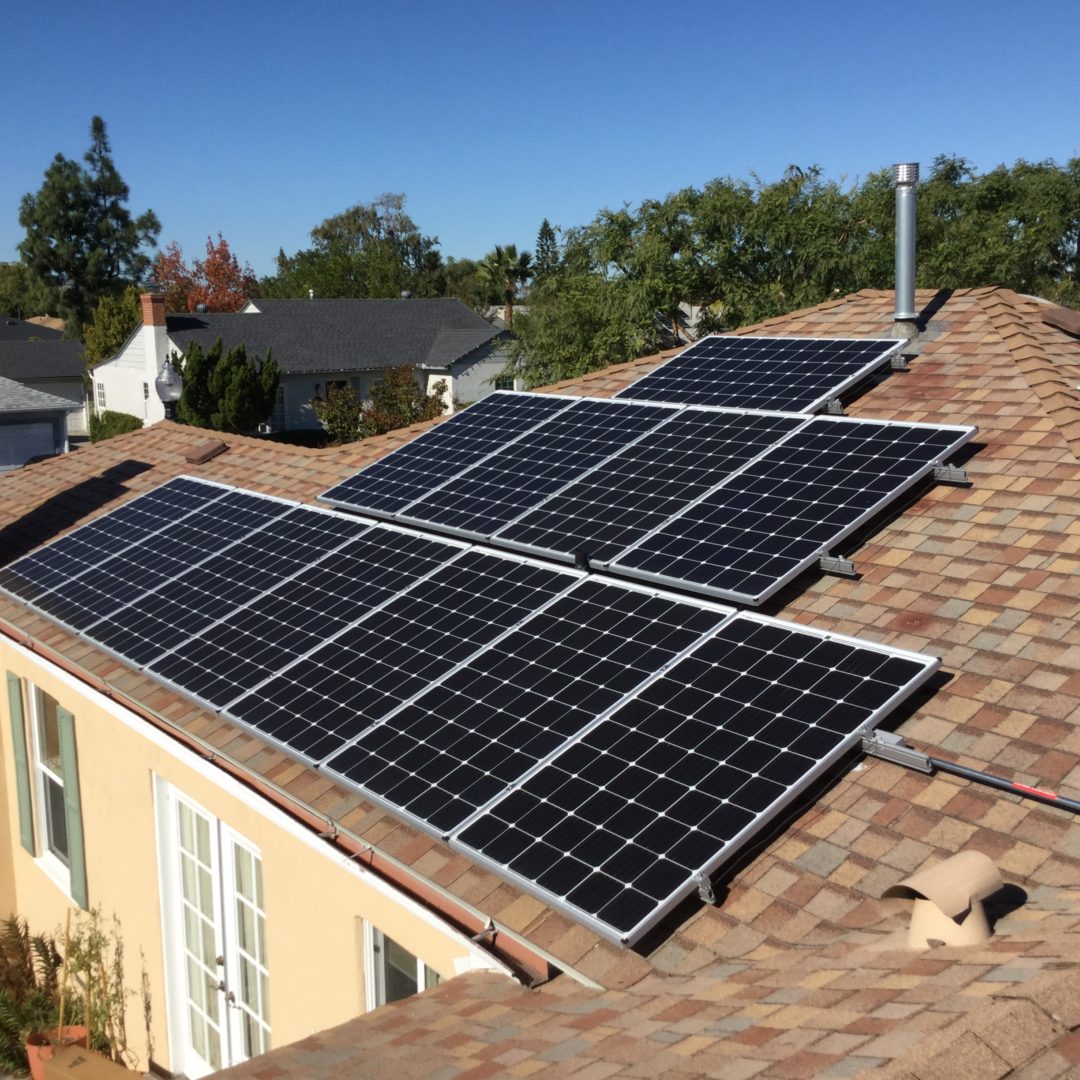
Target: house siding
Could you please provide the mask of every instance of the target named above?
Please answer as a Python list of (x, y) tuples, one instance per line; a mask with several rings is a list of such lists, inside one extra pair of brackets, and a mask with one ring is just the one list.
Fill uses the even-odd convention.
[[(176, 1048), (171, 1046), (166, 991), (167, 976), (155, 794), (158, 780), (173, 787), (258, 849), (262, 863), (267, 924), (272, 1045), (283, 1045), (359, 1014), (365, 1008), (361, 920), (368, 920), (446, 978), (486, 962), (475, 946), (376, 878), (310, 836), (281, 812), (143, 720), (13, 643), (0, 640), (0, 666), (44, 690), (74, 714), (81, 785), (89, 902), (109, 917), (114, 911), (122, 924), (129, 986), (138, 986), (140, 950), (149, 973), (156, 1063), (172, 1070), (181, 1062)], [(5, 764), (0, 784), (7, 820), (0, 832), (0, 899), (4, 911), (24, 915), (35, 932), (61, 927), (72, 902), (38, 861), (19, 845), (10, 714), (5, 702), (0, 744)], [(126, 1026), (142, 1070), (147, 1064), (141, 999), (132, 995)]]

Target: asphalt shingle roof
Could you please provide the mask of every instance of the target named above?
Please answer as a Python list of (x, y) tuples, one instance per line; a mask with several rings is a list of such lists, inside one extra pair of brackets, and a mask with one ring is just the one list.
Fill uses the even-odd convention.
[(61, 340), (63, 331), (41, 325), (37, 323), (9, 316), (0, 318), (0, 342), (23, 341), (33, 338), (44, 340)]
[(77, 341), (60, 339), (58, 335), (55, 339), (35, 341), (23, 340), (0, 340), (0, 375), (16, 380), (65, 379), (81, 378), (85, 370), (82, 354), (83, 346)]
[(72, 411), (81, 407), (71, 401), (22, 384), (11, 379), (0, 376), (0, 413), (65, 410)]
[[(1079, 1063), (1080, 823), (1070, 814), (944, 775), (922, 775), (874, 758), (844, 767), (718, 883), (715, 907), (687, 901), (637, 952), (617, 948), (451, 850), (11, 600), (0, 600), (0, 626), (187, 738), (199, 738), (216, 749), (218, 765), (276, 786), (311, 823), (335, 821), (341, 846), (356, 851), (375, 872), (406, 871), (495, 925), (496, 949), (522, 939), (598, 989), (561, 976), (533, 991), (492, 975), (468, 975), (236, 1068), (232, 1077), (409, 1076), (846, 1076), (872, 1068), (896, 1076), (1062, 1076)], [(849, 406), (852, 416), (978, 425), (970, 487), (936, 486), (921, 494), (853, 552), (858, 579), (807, 574), (771, 606), (771, 615), (942, 657), (944, 684), (896, 720), (906, 740), (939, 756), (1080, 799), (1080, 390), (1080, 341), (1043, 321), (1041, 302), (999, 288), (918, 294), (919, 305), (934, 310), (907, 373), (890, 374)], [(423, 426), (334, 450), (303, 450), (227, 435), (228, 451), (197, 467), (184, 459), (207, 435), (164, 423), (26, 468), (0, 482), (0, 558), (8, 558), (181, 472), (305, 500), (412, 437)], [(880, 897), (910, 872), (962, 849), (988, 853), (1007, 879), (994, 939), (982, 946), (910, 952), (902, 946), (910, 902)], [(811, 336), (881, 336), (892, 328), (892, 293), (866, 291), (747, 330)], [(548, 388), (550, 392), (609, 396), (662, 361), (657, 355)]]
[(269, 350), (285, 374), (349, 372), (382, 369), (407, 363), (422, 367), (444, 367), (466, 356), (499, 336), (500, 331), (459, 301), (450, 299), (324, 300), (254, 300), (259, 313), (167, 315), (167, 328), (170, 338), (186, 350), (192, 342), (209, 349), (220, 336), (226, 348), (243, 343), (250, 352), (263, 357)]

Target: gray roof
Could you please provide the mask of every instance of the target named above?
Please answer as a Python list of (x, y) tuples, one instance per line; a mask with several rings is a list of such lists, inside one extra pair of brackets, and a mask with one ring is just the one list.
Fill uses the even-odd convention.
[(62, 337), (62, 331), (13, 317), (0, 317), (0, 342), (19, 341), (24, 341), (30, 338), (38, 338), (44, 340), (55, 340), (59, 341)]
[(362, 371), (408, 364), (420, 367), (446, 367), (500, 336), (500, 331), (456, 299), (415, 299), (333, 300), (269, 299), (253, 301), (259, 311), (246, 314), (174, 314), (167, 317), (168, 336), (185, 352), (192, 342), (210, 348), (220, 336), (226, 348), (243, 343), (250, 352), (262, 357), (270, 350), (284, 374)]
[(0, 340), (0, 376), (21, 381), (63, 378), (81, 378), (85, 370), (82, 354), (83, 348), (81, 342), (56, 338), (38, 341), (18, 340)]
[(72, 411), (81, 408), (79, 404), (0, 376), (0, 415), (15, 412)]

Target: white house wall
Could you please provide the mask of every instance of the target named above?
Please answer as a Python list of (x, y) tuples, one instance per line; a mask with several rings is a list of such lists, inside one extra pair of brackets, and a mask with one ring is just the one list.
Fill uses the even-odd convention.
[(501, 375), (508, 362), (507, 355), (495, 348), (487, 347), (454, 364), (450, 369), (452, 384), (451, 388), (454, 399), (463, 403), (476, 402), (491, 393), (495, 388), (495, 379)]

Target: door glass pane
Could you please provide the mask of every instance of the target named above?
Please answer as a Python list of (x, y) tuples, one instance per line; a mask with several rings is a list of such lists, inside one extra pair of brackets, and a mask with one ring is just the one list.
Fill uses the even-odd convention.
[(252, 1056), (262, 1053), (269, 1047), (268, 977), (265, 932), (265, 914), (262, 909), (261, 860), (252, 852), (234, 842), (232, 846), (234, 866), (237, 969), (233, 977), (236, 1005), (240, 1013), (240, 1037), (245, 1055)]

